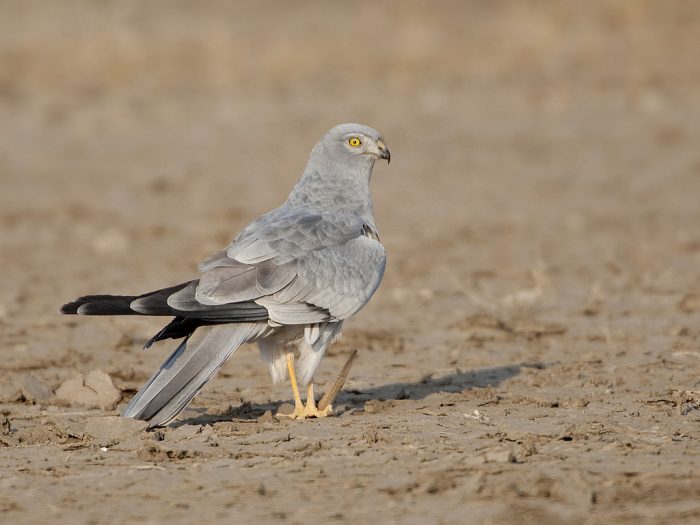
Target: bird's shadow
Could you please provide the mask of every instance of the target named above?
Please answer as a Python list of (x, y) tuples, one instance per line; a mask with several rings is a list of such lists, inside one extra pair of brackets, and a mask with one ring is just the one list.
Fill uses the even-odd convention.
[[(436, 393), (456, 393), (475, 388), (496, 387), (505, 381), (520, 374), (522, 368), (547, 369), (547, 364), (540, 362), (524, 362), (516, 364), (475, 370), (465, 372), (459, 371), (439, 377), (427, 376), (416, 382), (391, 383), (362, 389), (343, 389), (334, 402), (335, 406), (343, 405), (352, 406), (362, 405), (369, 400), (387, 401), (394, 400), (419, 400)], [(171, 426), (175, 427), (186, 425), (203, 425), (226, 421), (258, 419), (268, 411), (276, 413), (280, 406), (290, 401), (257, 404), (245, 402), (222, 415), (207, 414), (205, 409), (195, 409), (198, 415), (178, 421)]]
[(373, 399), (382, 401), (411, 399), (416, 400), (422, 399), (434, 393), (456, 393), (475, 388), (498, 387), (502, 382), (519, 374), (523, 368), (545, 369), (547, 365), (538, 361), (511, 365), (474, 370), (465, 372), (459, 371), (439, 377), (427, 376), (417, 382), (392, 383), (360, 390), (350, 389), (344, 390), (338, 395), (337, 404), (363, 402)]

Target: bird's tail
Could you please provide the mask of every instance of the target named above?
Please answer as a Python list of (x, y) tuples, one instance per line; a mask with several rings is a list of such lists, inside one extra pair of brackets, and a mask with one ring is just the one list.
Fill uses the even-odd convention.
[[(158, 290), (141, 295), (132, 296), (112, 295), (92, 295), (84, 296), (65, 304), (58, 311), (63, 314), (102, 315), (133, 315), (137, 314), (156, 315), (172, 315), (172, 308), (168, 306), (167, 299), (172, 295), (192, 285), (196, 285), (197, 281), (189, 281), (175, 286)], [(137, 310), (132, 307), (132, 303), (137, 300), (149, 307), (148, 311), (141, 308)]]
[(255, 340), (267, 327), (267, 323), (242, 323), (199, 327), (191, 336), (184, 340), (174, 352), (151, 377), (135, 396), (124, 411), (123, 416), (149, 421), (149, 428), (165, 425), (177, 416), (242, 343)]

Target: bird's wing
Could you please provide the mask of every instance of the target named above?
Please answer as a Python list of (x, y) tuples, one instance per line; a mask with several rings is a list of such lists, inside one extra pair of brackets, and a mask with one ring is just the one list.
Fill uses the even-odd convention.
[(132, 399), (124, 411), (123, 416), (150, 421), (149, 428), (165, 425), (175, 417), (211, 378), (242, 343), (252, 341), (263, 334), (268, 327), (259, 323), (240, 323), (209, 326), (205, 326), (185, 338), (174, 352), (152, 376)]
[[(301, 324), (344, 319), (358, 311), (369, 299), (380, 283), (385, 268), (385, 250), (379, 242), (373, 227), (356, 214), (341, 212), (321, 212), (304, 209), (296, 209), (281, 213), (276, 210), (245, 229), (227, 249), (206, 260), (200, 267), (204, 272), (198, 283), (195, 296), (197, 302), (206, 305), (221, 305), (244, 301), (253, 301), (267, 309), (271, 320), (280, 324)], [(177, 304), (178, 296), (177, 292), (167, 302)]]

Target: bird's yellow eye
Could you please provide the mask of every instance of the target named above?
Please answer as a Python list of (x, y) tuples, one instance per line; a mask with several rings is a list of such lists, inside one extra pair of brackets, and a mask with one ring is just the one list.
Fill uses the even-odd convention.
[(356, 137), (353, 137), (348, 140), (349, 145), (353, 147), (358, 147), (362, 144), (361, 143), (360, 139)]

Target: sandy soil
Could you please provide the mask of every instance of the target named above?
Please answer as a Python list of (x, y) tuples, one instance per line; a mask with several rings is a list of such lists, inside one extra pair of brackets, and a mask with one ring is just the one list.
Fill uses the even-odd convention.
[[(700, 523), (700, 117), (700, 6), (694, 2), (393, 2), (295, 3), (163, 2), (36, 2), (0, 2), (0, 392), (0, 521), (16, 523), (568, 523)], [(139, 345), (162, 325), (164, 319), (59, 317), (55, 310), (65, 301), (88, 292), (134, 293), (190, 279), (199, 261), (228, 242), (249, 220), (280, 203), (303, 168), (308, 149), (328, 127), (349, 119), (379, 127), (392, 150), (392, 164), (377, 166), (373, 183), (378, 223), (390, 258), (384, 284), (368, 307), (352, 320), (321, 366), (322, 391), (354, 348), (360, 355), (338, 403), (340, 417), (300, 422), (279, 421), (270, 415), (291, 398), (288, 385), (273, 386), (254, 348), (241, 349), (173, 427), (146, 433), (140, 423), (115, 416), (171, 348), (167, 343), (143, 352)], [(55, 394), (63, 382), (98, 369), (109, 374), (120, 400), (115, 409), (68, 405)]]

